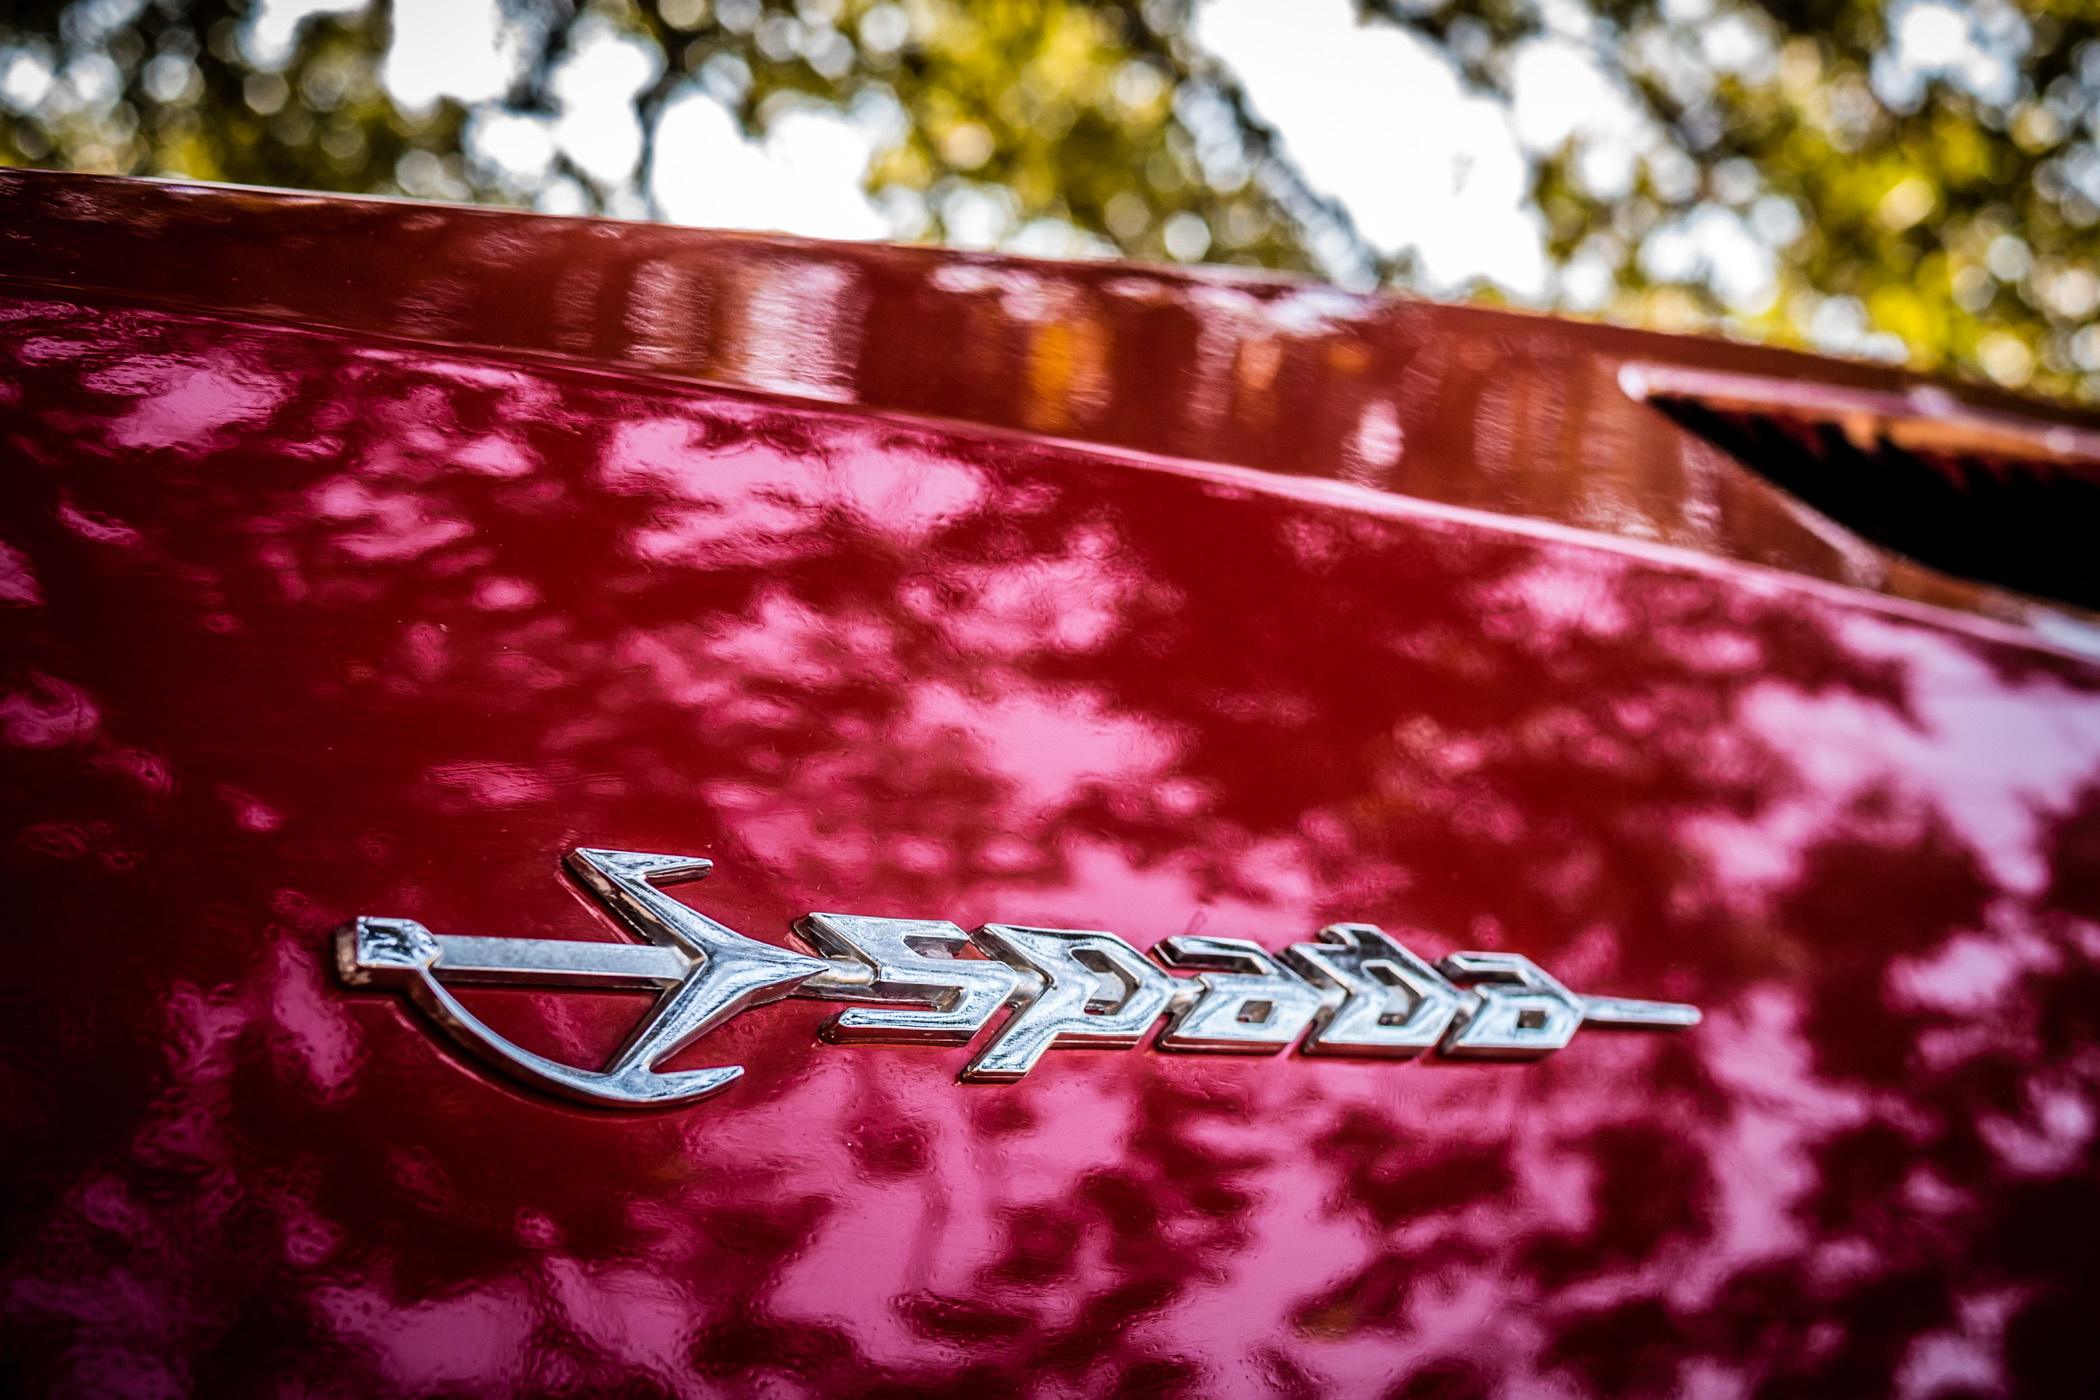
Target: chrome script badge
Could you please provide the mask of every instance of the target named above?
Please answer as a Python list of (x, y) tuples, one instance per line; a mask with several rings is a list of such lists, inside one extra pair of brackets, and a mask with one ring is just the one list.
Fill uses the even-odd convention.
[[(411, 920), (362, 916), (337, 932), (337, 967), (346, 985), (400, 990), (460, 1047), (491, 1066), (568, 1099), (599, 1106), (648, 1108), (686, 1104), (720, 1091), (743, 1073), (739, 1065), (664, 1073), (655, 1066), (721, 1023), (753, 1007), (791, 996), (852, 1003), (823, 1027), (828, 1042), (965, 1046), (1006, 1006), (1013, 1012), (960, 1073), (966, 1083), (1018, 1081), (1052, 1048), (1133, 1048), (1165, 1017), (1156, 1047), (1171, 1052), (1274, 1054), (1298, 1042), (1305, 1055), (1408, 1059), (1432, 1049), (1452, 1059), (1533, 1061), (1567, 1045), (1579, 1028), (1667, 1029), (1697, 1025), (1701, 1013), (1689, 1005), (1585, 996), (1571, 991), (1523, 956), (1491, 952), (1458, 952), (1431, 965), (1370, 924), (1338, 924), (1276, 956), (1245, 939), (1169, 937), (1152, 950), (1158, 966), (1113, 933), (989, 924), (970, 934), (948, 922), (812, 913), (795, 926), (817, 957), (746, 938), (663, 893), (657, 886), (705, 876), (712, 862), (698, 858), (579, 848), (566, 858), (572, 875), (644, 943), (440, 936)], [(497, 1033), (458, 1001), (447, 983), (610, 989), (661, 988), (656, 1004), (601, 1070), (585, 1070), (542, 1057)]]

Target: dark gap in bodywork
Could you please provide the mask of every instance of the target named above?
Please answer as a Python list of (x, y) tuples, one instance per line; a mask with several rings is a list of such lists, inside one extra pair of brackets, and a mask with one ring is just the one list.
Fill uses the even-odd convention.
[(1760, 475), (1861, 536), (1944, 572), (2091, 609), (2100, 609), (2100, 483), (2053, 463), (2006, 456), (1912, 452), (1879, 434), (1863, 448), (1840, 426), (1754, 412), (1717, 410), (1687, 398), (1657, 396), (1652, 402), (1671, 419), (1731, 454)]

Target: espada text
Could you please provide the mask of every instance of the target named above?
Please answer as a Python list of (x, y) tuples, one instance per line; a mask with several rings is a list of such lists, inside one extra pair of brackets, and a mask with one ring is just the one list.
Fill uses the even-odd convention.
[[(655, 1066), (737, 1013), (790, 996), (851, 1003), (822, 1030), (830, 1042), (965, 1046), (1005, 1007), (1012, 1012), (960, 1073), (966, 1083), (1019, 1081), (1051, 1048), (1133, 1048), (1165, 1017), (1155, 1045), (1166, 1052), (1274, 1054), (1296, 1043), (1305, 1055), (1408, 1059), (1430, 1050), (1452, 1059), (1533, 1061), (1565, 1046), (1579, 1028), (1668, 1029), (1697, 1025), (1700, 1011), (1689, 1005), (1580, 995), (1524, 957), (1500, 952), (1460, 952), (1430, 964), (1370, 924), (1336, 924), (1276, 955), (1247, 940), (1190, 936), (1165, 938), (1147, 958), (1114, 933), (987, 924), (972, 934), (943, 921), (812, 913), (795, 926), (818, 957), (744, 937), (664, 893), (658, 886), (705, 876), (712, 863), (701, 858), (582, 848), (566, 857), (569, 873), (644, 942), (620, 943), (436, 935), (412, 920), (362, 916), (337, 932), (336, 965), (346, 985), (400, 990), (458, 1045), (493, 1067), (568, 1099), (598, 1106), (644, 1108), (685, 1104), (718, 1092), (742, 1074), (740, 1065), (665, 1072)], [(487, 1027), (446, 984), (661, 989), (655, 1005), (601, 1070), (582, 1069), (537, 1055)]]

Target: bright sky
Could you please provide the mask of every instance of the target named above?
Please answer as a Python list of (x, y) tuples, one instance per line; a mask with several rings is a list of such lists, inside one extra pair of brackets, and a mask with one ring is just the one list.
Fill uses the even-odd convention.
[(1535, 297), (1546, 290), (1546, 267), (1537, 215), (1525, 207), (1526, 169), (1514, 128), (1500, 105), (1465, 93), (1453, 68), (1415, 39), (1390, 27), (1358, 25), (1348, 0), (1216, 0), (1197, 10), (1196, 40), (1235, 71), (1257, 111), (1281, 132), (1287, 150), (1313, 187), (1344, 202), (1362, 235), (1386, 253), (1413, 247), (1424, 280), (1431, 289), (1454, 288), (1479, 275)]
[(832, 113), (793, 110), (775, 119), (762, 144), (745, 139), (728, 110), (710, 95), (694, 91), (669, 104), (661, 124), (653, 190), (666, 218), (682, 223), (719, 228), (776, 229), (808, 236), (841, 239), (876, 239), (890, 235), (890, 224), (862, 192), (861, 182), (876, 147), (869, 131)]

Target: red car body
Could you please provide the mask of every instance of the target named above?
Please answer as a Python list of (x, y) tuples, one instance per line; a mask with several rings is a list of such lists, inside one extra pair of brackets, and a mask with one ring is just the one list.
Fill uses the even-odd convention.
[[(1, 1354), (17, 1391), (56, 1396), (1909, 1396), (2089, 1394), (2100, 1283), (2100, 670), (2084, 616), (1912, 564), (1812, 512), (1633, 393), (1656, 375), (1743, 375), (1802, 395), (1907, 393), (1897, 373), (1733, 345), (1256, 279), (0, 171), (0, 803), (6, 961)], [(578, 846), (708, 856), (714, 872), (677, 896), (741, 934), (782, 947), (810, 911), (1112, 931), (1141, 949), (1196, 932), (1284, 949), (1336, 921), (1378, 923), (1422, 953), (1519, 952), (1585, 992), (1694, 1003), (1702, 1023), (1657, 1035), (1589, 1030), (1535, 1064), (1053, 1050), (1019, 1083), (958, 1083), (967, 1048), (825, 1043), (830, 1006), (780, 1000), (713, 1029), (670, 1067), (741, 1063), (744, 1077), (701, 1104), (626, 1114), (539, 1094), (465, 1056), (404, 1000), (336, 976), (333, 930), (362, 914), (488, 937), (624, 938), (560, 864)], [(650, 1005), (644, 993), (490, 988), (461, 994), (499, 1032), (565, 1063), (602, 1060)]]

